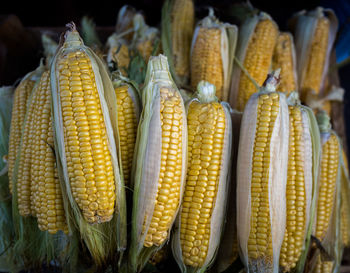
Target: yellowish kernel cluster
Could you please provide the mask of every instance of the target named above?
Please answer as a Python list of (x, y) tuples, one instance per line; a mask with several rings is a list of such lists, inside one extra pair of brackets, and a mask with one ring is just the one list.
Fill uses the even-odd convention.
[(145, 238), (144, 247), (150, 247), (154, 245), (159, 246), (165, 241), (168, 236), (169, 229), (175, 217), (175, 213), (178, 208), (180, 200), (180, 192), (183, 162), (182, 153), (183, 145), (182, 141), (183, 135), (183, 118), (184, 114), (181, 97), (178, 92), (173, 89), (162, 87), (160, 90), (160, 113), (162, 136), (162, 146), (160, 168), (158, 186), (152, 219)]
[(248, 243), (248, 257), (253, 260), (255, 259), (264, 258), (266, 262), (271, 263), (273, 258), (272, 241), (270, 221), (269, 187), (269, 170), (271, 162), (270, 153), (270, 141), (276, 118), (279, 112), (279, 97), (278, 93), (262, 94), (259, 97), (257, 109), (257, 121), (255, 139), (252, 164), (251, 193), (251, 205), (250, 228)]
[(224, 82), (223, 66), (221, 52), (221, 28), (209, 28), (201, 27), (198, 32), (195, 43), (193, 47), (191, 58), (191, 86), (195, 89), (198, 83), (203, 80), (207, 81), (212, 84), (216, 86), (216, 96), (220, 99), (222, 99)]
[(289, 139), (288, 172), (287, 177), (286, 200), (287, 208), (286, 229), (280, 253), (280, 264), (283, 268), (284, 272), (288, 272), (295, 267), (298, 260), (301, 254), (306, 230), (306, 201), (305, 188), (304, 165), (304, 156), (305, 149), (303, 141), (303, 128), (302, 117), (300, 107), (296, 106), (289, 106), (290, 119), (289, 130), (290, 130)]
[(307, 62), (307, 67), (306, 67), (301, 88), (302, 99), (305, 99), (308, 92), (314, 91), (319, 94), (322, 82), (322, 78), (324, 69), (326, 62), (327, 51), (330, 27), (330, 22), (328, 18), (323, 17), (318, 20), (314, 35), (313, 35)]
[[(272, 57), (278, 34), (277, 26), (269, 19), (264, 19), (257, 23), (255, 30), (247, 47), (243, 65), (247, 71), (260, 87), (266, 78), (272, 61)], [(247, 77), (245, 73), (241, 72), (239, 84), (237, 103), (237, 108), (239, 111), (243, 111), (246, 104), (252, 94), (258, 91), (252, 81)]]
[(35, 81), (29, 79), (25, 79), (27, 80), (22, 81), (16, 89), (14, 94), (14, 98), (12, 111), (10, 132), (9, 143), (8, 161), (8, 165), (9, 185), (10, 191), (12, 194), (13, 175), (13, 171), (18, 151), (20, 144), (22, 130), (22, 126), (24, 122), (27, 106), (27, 101), (30, 94), (34, 86)]
[(190, 104), (188, 115), (188, 164), (187, 179), (181, 213), (180, 238), (184, 264), (196, 267), (201, 267), (204, 263), (208, 252), (211, 229), (211, 218), (216, 198), (220, 176), (224, 141), (225, 131), (225, 113), (222, 105), (216, 102), (208, 104), (203, 104), (195, 101)]
[(173, 58), (175, 69), (177, 75), (182, 77), (184, 76), (188, 77), (190, 68), (190, 51), (193, 32), (194, 22), (194, 5), (192, 0), (175, 0), (172, 9), (171, 17), (172, 25), (171, 23), (172, 47)]
[(315, 269), (314, 268), (313, 273), (332, 273), (333, 271), (332, 272), (334, 262), (330, 261), (322, 261), (320, 255), (317, 259), (317, 261)]
[(317, 238), (322, 241), (327, 232), (330, 221), (334, 203), (335, 195), (337, 174), (338, 170), (339, 156), (339, 143), (337, 137), (332, 133), (329, 138), (323, 145), (322, 149), (321, 168), (320, 177), (319, 192), (317, 208), (316, 233)]
[(277, 89), (288, 94), (292, 91), (296, 91), (296, 80), (294, 70), (296, 64), (293, 63), (293, 42), (291, 36), (287, 33), (281, 33), (278, 37), (277, 41), (273, 55), (272, 62), (272, 69), (275, 70), (279, 68), (281, 69), (280, 76), (280, 83)]
[(85, 219), (90, 223), (97, 223), (109, 221), (113, 216), (116, 195), (115, 190), (115, 183), (111, 155), (108, 146), (108, 142), (103, 114), (101, 108), (100, 100), (90, 59), (84, 51), (71, 51), (60, 56), (57, 63), (59, 86), (59, 94), (62, 111), (65, 152), (68, 172), (72, 193), (75, 200), (82, 212)]
[(126, 185), (130, 184), (130, 175), (132, 164), (133, 158), (136, 139), (137, 127), (137, 119), (135, 109), (135, 105), (128, 91), (129, 86), (125, 85), (120, 87), (115, 88), (116, 98), (117, 96), (118, 118), (118, 127), (120, 143), (121, 155), (122, 166), (124, 178), (124, 181)]

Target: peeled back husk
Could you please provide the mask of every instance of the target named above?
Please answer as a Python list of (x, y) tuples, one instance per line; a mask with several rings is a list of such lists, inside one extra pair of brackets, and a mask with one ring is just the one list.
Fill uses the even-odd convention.
[(169, 90), (180, 100), (182, 112), (182, 124), (181, 151), (182, 155), (179, 200), (182, 200), (182, 196), (185, 180), (187, 160), (187, 123), (185, 113), (185, 108), (180, 94), (171, 76), (166, 56), (160, 55), (149, 59), (145, 84), (142, 93), (142, 102), (143, 108), (138, 129), (134, 157), (132, 173), (132, 179), (134, 183), (132, 222), (130, 254), (130, 259), (129, 264), (131, 272), (140, 272), (151, 256), (163, 246), (168, 241), (170, 234), (170, 230), (177, 214), (180, 204), (178, 203), (175, 213), (171, 216), (165, 240), (159, 245), (154, 244), (150, 247), (144, 246), (147, 235), (155, 208), (155, 203), (159, 181), (162, 145), (162, 131), (160, 115), (161, 103), (160, 92), (163, 87)]
[[(116, 98), (112, 83), (103, 63), (92, 50), (84, 45), (73, 23), (68, 25), (69, 29), (65, 34), (61, 46), (57, 52), (51, 66), (51, 75), (50, 75), (52, 95), (52, 106), (53, 116), (55, 149), (59, 175), (64, 198), (65, 209), (69, 214), (67, 218), (70, 233), (77, 228), (83, 241), (86, 245), (96, 263), (99, 265), (115, 255), (116, 250), (120, 252), (120, 259), (126, 247), (126, 208), (124, 186), (122, 174), (119, 169), (120, 163), (118, 160), (119, 139), (118, 135), (117, 120)], [(110, 221), (105, 223), (98, 223), (94, 225), (89, 224), (83, 216), (81, 211), (72, 194), (71, 183), (68, 174), (65, 150), (63, 119), (62, 114), (60, 95), (58, 60), (64, 57), (71, 52), (78, 52), (76, 51), (84, 52), (90, 60), (103, 115), (107, 138), (107, 145), (111, 156), (114, 178), (116, 200), (114, 206), (114, 212)]]
[[(237, 178), (237, 228), (240, 256), (242, 261), (246, 268), (247, 272), (272, 272), (277, 273), (279, 269), (279, 255), (281, 246), (285, 232), (286, 220), (286, 200), (285, 196), (286, 192), (288, 153), (289, 125), (288, 105), (284, 93), (275, 93), (278, 78), (278, 71), (270, 74), (259, 92), (252, 95), (248, 101), (243, 113), (240, 135), (240, 143), (238, 153)], [(270, 147), (269, 158), (271, 159), (269, 165), (267, 187), (269, 206), (269, 217), (268, 226), (270, 230), (270, 234), (266, 234), (271, 238), (271, 244), (272, 254), (266, 254), (267, 248), (261, 255), (256, 258), (251, 257), (250, 250), (248, 250), (248, 241), (252, 231), (250, 227), (251, 220), (253, 199), (251, 191), (252, 185), (252, 177), (254, 148), (256, 139), (257, 126), (258, 108), (258, 101), (260, 96), (275, 96), (279, 95), (279, 103), (277, 116), (276, 116), (270, 138), (268, 140)]]

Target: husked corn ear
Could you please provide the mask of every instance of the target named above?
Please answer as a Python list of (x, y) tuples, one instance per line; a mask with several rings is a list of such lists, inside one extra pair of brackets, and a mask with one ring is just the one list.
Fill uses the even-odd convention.
[[(263, 84), (270, 67), (272, 61), (272, 57), (277, 39), (278, 35), (278, 26), (269, 18), (262, 19), (257, 22), (246, 49), (243, 61), (243, 66), (260, 87)], [(255, 86), (245, 73), (241, 72), (241, 75), (239, 81), (237, 101), (237, 108), (239, 111), (243, 111), (246, 104), (252, 94), (258, 92)]]
[(341, 228), (342, 240), (343, 246), (348, 247), (350, 244), (350, 216), (349, 201), (350, 203), (349, 194), (349, 178), (348, 163), (346, 154), (343, 147), (342, 152), (342, 167), (341, 165), (342, 171), (342, 179), (341, 183), (342, 183), (341, 189), (342, 187), (341, 194)]
[(213, 259), (220, 240), (224, 214), (226, 197), (228, 181), (228, 169), (230, 161), (231, 139), (231, 121), (228, 108), (218, 102), (215, 96), (215, 86), (206, 82), (201, 81), (198, 86), (197, 100), (193, 100), (189, 105), (187, 121), (188, 125), (188, 163), (187, 176), (183, 202), (180, 209), (179, 220), (179, 240), (178, 244), (182, 254), (181, 260), (177, 261), (182, 269), (182, 264), (187, 267), (200, 268), (206, 268)]
[(314, 268), (313, 273), (331, 273), (334, 271), (332, 271), (334, 263), (335, 262), (327, 261), (322, 261), (321, 257), (319, 256), (317, 259), (317, 261), (315, 269)]
[(22, 80), (18, 87), (16, 89), (14, 95), (12, 114), (11, 120), (10, 133), (9, 147), (8, 158), (8, 165), (9, 185), (10, 191), (12, 194), (13, 175), (13, 171), (19, 147), (20, 147), (20, 143), (22, 132), (22, 125), (23, 125), (27, 108), (27, 101), (30, 94), (34, 86), (35, 81), (29, 78), (25, 78), (27, 79)]
[(117, 96), (118, 112), (118, 125), (120, 144), (122, 165), (125, 184), (128, 185), (130, 184), (130, 177), (135, 145), (136, 139), (138, 120), (138, 108), (137, 101), (134, 100), (129, 92), (129, 85), (124, 85), (119, 87), (115, 88), (116, 98)]
[(221, 51), (221, 37), (222, 31), (218, 28), (207, 28), (201, 27), (198, 31), (197, 37), (193, 46), (191, 57), (191, 82), (192, 88), (196, 88), (197, 84), (202, 80), (207, 81), (215, 85), (216, 89), (216, 96), (220, 99), (222, 95), (224, 78)]
[(297, 103), (291, 103), (289, 106), (289, 143), (288, 166), (286, 193), (286, 228), (280, 254), (280, 264), (283, 268), (283, 272), (290, 272), (291, 269), (295, 268), (303, 251), (305, 239), (307, 235), (307, 229), (309, 225), (311, 203), (312, 199), (313, 177), (313, 166), (312, 162), (313, 148), (311, 128), (310, 123), (309, 116), (301, 105)]
[[(341, 210), (341, 227), (342, 241), (345, 247), (349, 246), (350, 242), (349, 233), (349, 227), (350, 229), (349, 222), (349, 213), (350, 213), (348, 205), (344, 202), (347, 202), (344, 200), (345, 198), (343, 197), (343, 200)], [(342, 196), (343, 196), (343, 192), (342, 191)]]
[(281, 82), (277, 89), (288, 94), (292, 91), (297, 91), (296, 66), (295, 52), (294, 45), (292, 36), (290, 33), (282, 32), (278, 36), (272, 59), (272, 69), (277, 70), (275, 69), (281, 68)]
[(237, 179), (237, 216), (238, 238), (242, 256), (242, 260), (247, 268), (253, 272), (278, 272), (279, 256), (281, 246), (285, 232), (286, 224), (286, 200), (280, 196), (285, 196), (286, 192), (289, 128), (288, 108), (284, 94), (275, 92), (278, 81), (279, 70), (268, 76), (268, 77), (260, 91), (251, 96), (243, 113), (240, 137), (240, 144), (238, 154)]
[(181, 77), (189, 77), (190, 67), (190, 52), (192, 37), (194, 29), (194, 5), (192, 0), (175, 0), (172, 7), (171, 16), (171, 26), (172, 48), (173, 60), (176, 74)]
[(141, 115), (136, 144), (136, 153), (134, 157), (133, 169), (132, 173), (134, 177), (133, 215), (132, 238), (130, 254), (130, 266), (132, 271), (140, 271), (154, 252), (161, 248), (169, 236), (170, 229), (175, 219), (180, 203), (185, 176), (187, 145), (187, 129), (184, 105), (180, 94), (171, 78), (166, 56), (160, 55), (149, 59), (145, 85), (142, 95), (143, 109)]
[(311, 92), (313, 89), (316, 94), (319, 94), (322, 82), (324, 68), (326, 64), (327, 51), (329, 38), (330, 23), (328, 18), (323, 17), (318, 20), (312, 40), (310, 49), (309, 54), (307, 57), (306, 69), (305, 72), (301, 87), (301, 91), (304, 97), (307, 92)]
[(38, 94), (39, 100), (35, 101), (36, 105), (34, 105), (36, 113), (34, 119), (33, 125), (35, 129), (32, 136), (33, 141), (32, 146), (33, 150), (31, 160), (31, 208), (32, 212), (38, 219), (38, 223), (40, 230), (47, 231), (52, 234), (56, 233), (60, 230), (68, 232), (68, 228), (66, 222), (61, 189), (59, 183), (54, 150), (52, 121), (51, 112), (51, 96), (49, 72), (44, 72), (38, 85)]
[(335, 200), (336, 183), (339, 166), (339, 142), (337, 138), (334, 134), (330, 134), (322, 146), (322, 153), (320, 175), (319, 189), (319, 193), (317, 207), (317, 212), (316, 227), (315, 234), (318, 239), (322, 241), (325, 236), (329, 226)]

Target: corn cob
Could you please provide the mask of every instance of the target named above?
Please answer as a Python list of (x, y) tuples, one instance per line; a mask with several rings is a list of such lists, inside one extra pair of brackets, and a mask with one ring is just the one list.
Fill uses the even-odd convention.
[(285, 200), (287, 174), (289, 127), (287, 102), (284, 94), (275, 92), (278, 81), (279, 70), (268, 76), (268, 77), (260, 91), (251, 96), (243, 113), (240, 137), (240, 144), (238, 154), (237, 179), (237, 219), (238, 237), (242, 260), (247, 269), (257, 272), (278, 272), (279, 256), (281, 246), (285, 232), (286, 222), (286, 198)]
[[(269, 70), (272, 61), (272, 57), (277, 39), (278, 35), (278, 27), (274, 21), (264, 12), (245, 21), (239, 33), (237, 53), (236, 54), (238, 62), (242, 63), (249, 75), (254, 79), (258, 86), (262, 85)], [(259, 91), (252, 81), (246, 74), (242, 72), (239, 65), (235, 64), (233, 75), (230, 99), (231, 106), (240, 111), (243, 111), (246, 104), (252, 94)]]
[(341, 164), (342, 172), (342, 187), (341, 196), (342, 200), (341, 205), (341, 228), (342, 242), (344, 247), (348, 247), (350, 244), (350, 212), (349, 207), (350, 197), (349, 199), (350, 189), (349, 179), (348, 164), (347, 157), (345, 152), (343, 148), (342, 151), (342, 166)]
[(57, 172), (53, 143), (53, 134), (51, 112), (51, 95), (49, 77), (49, 72), (45, 71), (42, 76), (37, 88), (38, 95), (32, 103), (35, 110), (35, 114), (32, 125), (34, 129), (29, 137), (32, 138), (32, 150), (30, 162), (30, 171), (31, 189), (30, 194), (32, 215), (37, 215), (39, 228), (44, 231), (48, 229), (48, 232), (54, 234), (61, 230), (68, 232), (63, 205), (62, 195)]
[(169, 231), (173, 223), (180, 205), (185, 177), (187, 146), (187, 129), (184, 105), (180, 94), (170, 75), (166, 56), (151, 57), (148, 64), (146, 80), (142, 94), (143, 109), (138, 130), (133, 167), (134, 185), (132, 228), (130, 258), (130, 270), (134, 272), (140, 271), (153, 253), (162, 247), (170, 235)]
[(185, 268), (202, 271), (210, 265), (214, 259), (219, 245), (223, 223), (229, 178), (228, 171), (230, 162), (232, 142), (232, 132), (229, 108), (217, 102), (215, 95), (215, 85), (203, 81), (198, 84), (197, 98), (190, 102), (188, 108), (188, 166), (186, 183), (183, 201), (178, 218), (173, 251), (178, 264), (183, 273)]
[[(80, 235), (96, 264), (100, 265), (110, 259), (112, 254), (123, 252), (126, 247), (126, 207), (125, 192), (122, 175), (119, 168), (118, 156), (119, 145), (117, 119), (117, 102), (112, 82), (103, 63), (92, 50), (84, 45), (73, 23), (67, 25), (68, 29), (65, 33), (51, 65), (50, 81), (52, 97), (54, 138), (56, 159), (58, 163), (58, 171), (61, 178), (60, 182), (64, 197), (67, 216), (78, 230)], [(118, 230), (117, 234), (109, 231)]]
[(118, 116), (118, 128), (120, 144), (120, 148), (121, 158), (124, 180), (125, 185), (130, 186), (130, 182), (131, 170), (134, 153), (135, 144), (136, 140), (137, 128), (138, 123), (141, 109), (140, 108), (140, 102), (138, 92), (134, 86), (126, 81), (120, 80), (116, 77), (113, 81), (114, 86), (117, 100)]
[(198, 83), (203, 80), (214, 84), (216, 88), (216, 96), (221, 100), (227, 100), (228, 96), (228, 90), (231, 80), (232, 63), (236, 45), (237, 30), (236, 26), (219, 22), (211, 12), (206, 18), (199, 22), (195, 30), (193, 37), (191, 49), (191, 85), (194, 90)]
[(299, 88), (302, 100), (305, 101), (309, 93), (317, 95), (321, 94), (322, 95), (324, 87), (324, 80), (327, 73), (330, 53), (334, 41), (338, 23), (334, 13), (332, 10), (324, 9), (319, 7), (314, 10), (307, 13), (304, 11), (300, 12), (292, 18), (296, 48), (297, 58), (298, 60), (297, 69), (299, 84)]
[(190, 59), (189, 61), (191, 43), (194, 27), (194, 5), (192, 0), (175, 0), (172, 9), (171, 17), (172, 25), (171, 23), (172, 46), (174, 61), (175, 72), (181, 77), (189, 77), (190, 63)]
[(8, 166), (9, 184), (10, 192), (12, 193), (13, 176), (13, 172), (15, 163), (17, 156), (21, 138), (22, 134), (22, 127), (24, 122), (25, 116), (27, 109), (27, 100), (31, 93), (35, 83), (38, 78), (42, 74), (43, 68), (41, 65), (37, 70), (26, 75), (15, 90), (12, 113), (11, 121), (10, 134), (9, 149), (8, 156)]
[(272, 59), (272, 69), (277, 70), (275, 69), (281, 68), (281, 83), (277, 89), (288, 94), (292, 91), (297, 91), (296, 65), (295, 50), (294, 45), (293, 38), (291, 34), (286, 32), (282, 32), (278, 36)]
[(287, 215), (286, 220), (286, 229), (280, 253), (280, 265), (285, 273), (296, 267), (297, 263), (302, 256), (303, 252), (307, 248), (304, 244), (309, 239), (312, 222), (312, 210), (315, 205), (315, 198), (316, 194), (313, 192), (316, 188), (318, 165), (313, 162), (314, 158), (318, 158), (317, 154), (320, 149), (319, 142), (319, 135), (316, 120), (311, 109), (300, 104), (297, 92), (292, 92), (288, 98), (289, 110), (289, 143), (288, 166), (286, 193), (286, 200), (287, 204), (286, 211)]
[(315, 268), (313, 272), (314, 273), (330, 273), (334, 272), (332, 271), (334, 263), (335, 262), (327, 261), (322, 261), (321, 257), (319, 256), (317, 260), (317, 263)]

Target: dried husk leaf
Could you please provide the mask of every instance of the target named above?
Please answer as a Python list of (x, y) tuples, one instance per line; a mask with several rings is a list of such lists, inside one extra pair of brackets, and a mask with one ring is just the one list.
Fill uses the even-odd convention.
[(285, 196), (286, 192), (288, 152), (289, 126), (289, 118), (287, 102), (284, 93), (279, 93), (280, 102), (279, 105), (279, 112), (276, 118), (274, 128), (270, 140), (270, 158), (273, 158), (270, 163), (269, 180), (269, 196), (270, 218), (271, 231), (273, 255), (271, 263), (262, 259), (253, 260), (249, 259), (247, 246), (250, 230), (251, 200), (251, 177), (252, 161), (256, 127), (258, 98), (261, 94), (273, 92), (275, 91), (276, 86), (272, 86), (267, 82), (267, 87), (261, 88), (260, 92), (254, 94), (250, 97), (243, 113), (240, 135), (240, 144), (238, 152), (237, 179), (237, 225), (239, 248), (241, 258), (246, 268), (247, 272), (265, 272), (267, 271), (277, 273), (279, 269), (279, 254), (285, 231), (286, 221), (286, 200)]
[(191, 47), (191, 57), (192, 55), (193, 49), (197, 39), (198, 33), (201, 28), (209, 28), (207, 29), (215, 28), (221, 30), (221, 57), (223, 68), (223, 86), (222, 95), (219, 99), (223, 101), (228, 101), (232, 77), (231, 77), (234, 64), (233, 65), (234, 57), (236, 52), (236, 48), (238, 35), (238, 30), (237, 26), (227, 23), (223, 23), (218, 20), (214, 15), (212, 10), (210, 10), (209, 15), (197, 23), (193, 36)]
[(267, 19), (271, 21), (275, 24), (278, 30), (278, 26), (268, 14), (264, 12), (260, 12), (259, 14), (255, 14), (247, 18), (244, 22), (240, 27), (235, 54), (235, 62), (232, 69), (232, 76), (230, 88), (228, 96), (228, 101), (233, 109), (237, 109), (237, 101), (239, 89), (239, 83), (242, 72), (245, 73), (242, 69), (248, 46), (257, 25), (261, 21)]
[(307, 67), (307, 62), (309, 54), (310, 56), (311, 45), (314, 34), (319, 18), (326, 16), (330, 21), (330, 30), (328, 40), (328, 44), (325, 62), (322, 75), (322, 82), (320, 88), (320, 95), (322, 96), (324, 89), (324, 84), (328, 69), (329, 65), (329, 59), (332, 47), (335, 40), (337, 30), (338, 26), (338, 21), (336, 16), (332, 9), (325, 9), (321, 7), (317, 7), (316, 9), (309, 12), (307, 12), (304, 10), (297, 13), (290, 19), (290, 27), (294, 30), (295, 44), (296, 48), (297, 64), (297, 69), (299, 88), (300, 89), (303, 84)]
[[(63, 196), (67, 196), (64, 200), (65, 209), (68, 213), (67, 218), (70, 234), (77, 228), (80, 233), (80, 235), (90, 252), (95, 262), (100, 265), (113, 257), (118, 250), (121, 258), (126, 246), (126, 208), (124, 186), (122, 174), (119, 169), (118, 155), (119, 141), (117, 125), (117, 119), (116, 98), (112, 83), (103, 63), (92, 50), (84, 45), (73, 24), (65, 35), (65, 39), (52, 62), (50, 80), (51, 78), (52, 106), (54, 126), (54, 136), (56, 157)], [(105, 123), (108, 142), (108, 147), (110, 151), (115, 178), (116, 198), (115, 211), (112, 220), (108, 222), (94, 225), (90, 225), (84, 218), (80, 210), (73, 197), (67, 170), (63, 131), (63, 124), (59, 91), (57, 61), (65, 53), (78, 50), (84, 51), (90, 59), (95, 79)]]
[[(142, 102), (143, 108), (138, 129), (134, 157), (132, 173), (132, 179), (134, 182), (134, 189), (131, 239), (129, 267), (132, 272), (140, 272), (151, 256), (163, 246), (168, 240), (171, 233), (169, 228), (168, 237), (161, 246), (144, 247), (144, 242), (152, 217), (154, 209), (154, 201), (156, 196), (159, 180), (161, 150), (162, 146), (161, 135), (160, 106), (160, 88), (165, 87), (179, 92), (171, 76), (166, 56), (160, 55), (149, 59), (145, 83), (142, 93)], [(186, 171), (187, 159), (187, 122), (185, 114), (183, 115), (182, 150), (182, 171), (180, 191), (180, 200), (182, 200)], [(171, 227), (179, 208), (179, 206), (170, 225)], [(183, 114), (185, 111), (184, 106), (182, 102)], [(142, 232), (143, 226), (145, 229), (143, 234)]]
[[(222, 105), (225, 112), (225, 126), (224, 141), (222, 151), (221, 168), (217, 189), (217, 195), (213, 205), (213, 209), (210, 222), (210, 233), (208, 251), (203, 265), (199, 268), (186, 265), (184, 263), (182, 255), (182, 251), (180, 238), (181, 222), (181, 213), (182, 205), (180, 208), (180, 212), (177, 217), (172, 242), (172, 249), (174, 257), (180, 268), (181, 272), (195, 273), (204, 272), (212, 265), (218, 252), (221, 237), (224, 226), (224, 222), (226, 211), (229, 183), (231, 180), (231, 167), (232, 133), (232, 124), (230, 112), (231, 109), (228, 103), (222, 102)], [(197, 101), (204, 104), (214, 102), (219, 100), (215, 97), (215, 86), (202, 80), (198, 85), (198, 90), (194, 99), (191, 100), (186, 106), (188, 112), (189, 105), (194, 101)]]
[(52, 60), (56, 52), (58, 45), (51, 37), (46, 34), (42, 34), (41, 39), (44, 50), (44, 54), (46, 59), (46, 66), (49, 67), (50, 67)]
[(137, 13), (136, 9), (131, 6), (127, 5), (125, 5), (119, 10), (118, 14), (115, 32), (119, 34), (127, 32), (127, 34), (124, 38), (129, 42), (131, 42), (133, 35), (133, 19), (134, 17)]

